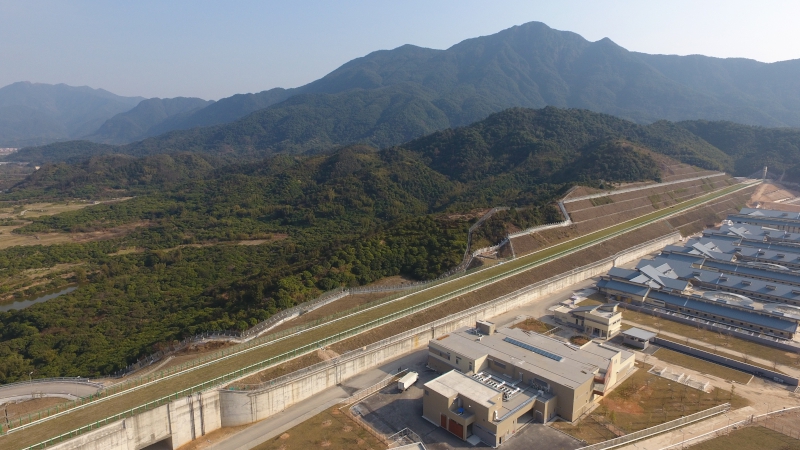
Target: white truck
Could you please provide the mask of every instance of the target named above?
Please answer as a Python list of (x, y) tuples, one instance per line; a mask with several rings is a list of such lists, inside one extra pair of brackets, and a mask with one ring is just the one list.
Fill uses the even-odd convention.
[(402, 377), (398, 382), (398, 388), (401, 392), (406, 390), (417, 381), (418, 377), (418, 372), (409, 372)]

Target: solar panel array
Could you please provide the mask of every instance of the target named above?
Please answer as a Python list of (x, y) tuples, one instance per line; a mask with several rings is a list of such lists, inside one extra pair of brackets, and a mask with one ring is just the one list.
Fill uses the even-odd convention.
[(538, 348), (528, 344), (506, 336), (503, 340), (509, 343), (520, 347), (538, 354), (559, 362), (563, 359), (563, 357), (547, 351)]

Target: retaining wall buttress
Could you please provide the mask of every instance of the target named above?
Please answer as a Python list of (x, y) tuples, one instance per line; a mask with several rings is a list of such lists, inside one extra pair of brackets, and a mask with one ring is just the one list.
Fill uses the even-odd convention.
[(167, 404), (122, 420), (117, 421), (48, 448), (55, 450), (139, 450), (157, 442), (170, 439), (173, 450), (221, 427), (219, 393), (215, 391), (207, 391), (173, 401)]
[(169, 405), (169, 418), (168, 422), (171, 427), (172, 444), (173, 448), (177, 448), (211, 432), (221, 427), (221, 415), (218, 391), (206, 391), (173, 401)]

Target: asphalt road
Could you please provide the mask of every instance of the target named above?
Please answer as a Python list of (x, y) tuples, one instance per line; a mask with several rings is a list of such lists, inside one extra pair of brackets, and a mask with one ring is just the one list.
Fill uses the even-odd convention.
[(59, 382), (46, 382), (24, 383), (0, 387), (0, 405), (9, 399), (19, 399), (32, 396), (32, 394), (45, 397), (62, 397), (66, 396), (79, 397), (84, 397), (96, 393), (99, 389), (96, 385), (92, 385), (87, 383), (71, 382), (67, 381)]

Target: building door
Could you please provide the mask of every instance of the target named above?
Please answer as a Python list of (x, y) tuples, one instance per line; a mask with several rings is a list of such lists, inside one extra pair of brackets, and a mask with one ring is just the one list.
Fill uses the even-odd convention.
[(440, 426), (443, 428), (447, 429), (447, 416), (443, 414), (441, 414), (440, 422)]
[(452, 420), (450, 420), (448, 430), (455, 435), (462, 439), (464, 439), (463, 433), (464, 429), (462, 424), (459, 423)]

